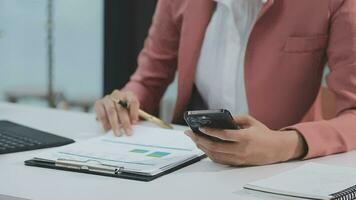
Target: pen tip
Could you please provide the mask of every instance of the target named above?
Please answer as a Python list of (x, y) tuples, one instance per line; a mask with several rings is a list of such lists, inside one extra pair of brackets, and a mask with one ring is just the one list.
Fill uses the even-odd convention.
[(164, 124), (166, 129), (173, 129), (173, 128), (170, 124), (166, 123)]

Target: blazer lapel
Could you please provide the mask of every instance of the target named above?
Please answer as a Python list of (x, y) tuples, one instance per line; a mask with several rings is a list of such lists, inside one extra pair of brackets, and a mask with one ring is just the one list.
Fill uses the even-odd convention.
[(267, 1), (262, 8), (254, 25), (251, 31), (248, 41), (246, 50), (245, 61), (245, 66), (244, 64), (245, 70), (245, 80), (246, 94), (249, 111), (252, 116), (256, 115), (254, 107), (256, 99), (255, 100), (254, 95), (251, 95), (253, 88), (251, 88), (251, 84), (250, 84), (253, 80), (253, 76), (251, 72), (250, 73), (251, 67), (251, 62), (254, 58), (250, 55), (254, 55), (253, 54), (248, 52), (252, 52), (255, 47), (251, 41), (254, 41), (256, 37), (260, 35), (256, 31), (256, 26), (257, 26), (261, 25), (257, 22), (266, 14), (268, 10), (270, 10), (272, 6), (275, 2), (275, 0), (267, 0)]
[[(189, 102), (192, 91), (192, 87), (194, 83), (196, 68), (200, 54), (206, 30), (210, 21), (212, 15), (214, 11), (216, 3), (212, 0), (192, 0), (188, 2), (187, 8), (184, 14), (184, 18), (182, 26), (178, 65), (178, 96), (175, 111), (176, 114), (181, 114)], [(183, 116), (175, 116), (174, 120), (180, 119)]]
[(275, 0), (267, 0), (267, 1), (263, 7), (262, 8), (259, 14), (258, 19), (260, 19), (271, 7), (274, 3)]
[[(199, 59), (200, 53), (205, 35), (205, 33), (216, 6), (216, 2), (213, 0), (190, 0), (184, 13), (184, 18), (182, 26), (180, 47), (178, 65), (178, 95), (176, 104), (175, 109), (175, 115), (172, 121), (177, 121), (182, 118), (182, 111), (184, 111), (190, 100), (191, 95), (194, 82), (197, 64)], [(259, 19), (270, 9), (273, 4), (275, 0), (268, 0), (261, 10), (258, 19)]]

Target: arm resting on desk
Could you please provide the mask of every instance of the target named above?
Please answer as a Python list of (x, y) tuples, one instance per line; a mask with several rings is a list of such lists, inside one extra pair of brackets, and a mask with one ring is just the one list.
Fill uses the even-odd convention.
[(310, 158), (338, 153), (356, 149), (356, 11), (356, 1), (352, 0), (338, 1), (334, 1), (333, 6), (335, 10), (332, 19), (330, 31), (329, 45), (328, 52), (329, 64), (331, 72), (327, 79), (329, 88), (335, 94), (336, 102), (336, 117), (332, 119), (298, 124), (287, 128), (297, 130), (302, 134), (308, 145), (308, 152), (305, 158)]

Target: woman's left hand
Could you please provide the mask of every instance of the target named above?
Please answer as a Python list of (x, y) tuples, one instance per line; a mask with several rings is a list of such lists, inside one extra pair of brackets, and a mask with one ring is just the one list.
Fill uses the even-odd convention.
[(243, 126), (245, 128), (238, 130), (231, 130), (201, 129), (201, 131), (211, 136), (219, 138), (223, 140), (227, 140), (232, 142), (220, 142), (211, 140), (207, 137), (201, 136), (190, 131), (185, 132), (196, 144), (200, 149), (206, 153), (209, 158), (218, 163), (227, 165), (238, 166), (264, 165), (287, 161), (293, 159), (301, 158), (306, 152), (306, 143), (301, 135), (296, 130), (286, 131), (275, 131), (270, 129), (260, 122), (249, 116), (245, 116), (243, 117), (235, 117), (234, 119), (235, 123)]

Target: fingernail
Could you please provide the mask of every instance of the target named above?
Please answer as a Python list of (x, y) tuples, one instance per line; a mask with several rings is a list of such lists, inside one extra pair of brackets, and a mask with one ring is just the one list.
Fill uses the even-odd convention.
[(128, 135), (128, 129), (126, 128), (123, 129), (124, 135)]
[(191, 132), (189, 131), (185, 131), (184, 134), (190, 137), (192, 136)]
[(120, 129), (118, 128), (114, 130), (114, 132), (116, 136), (120, 136), (121, 134), (120, 133)]
[(131, 128), (126, 128), (125, 131), (126, 135), (131, 136), (133, 132)]
[(200, 131), (204, 133), (207, 132), (205, 128), (199, 128), (199, 132)]
[(124, 129), (120, 129), (119, 133), (121, 134), (119, 135), (120, 137), (124, 135), (125, 135), (125, 130)]

